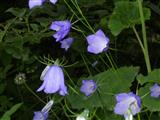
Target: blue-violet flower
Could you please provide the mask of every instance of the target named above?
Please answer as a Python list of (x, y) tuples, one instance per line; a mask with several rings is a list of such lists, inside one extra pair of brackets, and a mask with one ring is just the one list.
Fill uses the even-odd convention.
[(105, 36), (105, 35), (102, 30), (98, 30), (96, 33), (91, 35), (87, 36), (87, 40), (88, 44), (89, 44), (87, 50), (88, 48), (88, 52), (96, 54), (101, 53), (102, 53), (102, 52), (107, 50), (109, 46), (109, 38)]
[(151, 93), (151, 96), (157, 98), (159, 98), (160, 96), (160, 84), (159, 86), (156, 82), (150, 89)]
[(61, 48), (64, 48), (66, 52), (68, 50), (73, 42), (73, 38), (65, 38), (67, 39), (62, 39), (64, 40), (60, 41), (61, 45)]
[[(44, 0), (29, 0), (29, 8), (32, 9), (33, 7), (40, 6), (46, 1)], [(57, 1), (58, 0), (50, 0), (51, 3), (55, 4)]]
[(130, 93), (126, 94), (128, 93), (121, 93), (116, 95), (117, 104), (116, 105), (114, 109), (114, 111), (115, 113), (120, 115), (124, 115), (125, 118), (132, 118), (132, 115), (134, 115), (138, 113), (139, 111), (140, 113), (141, 106), (141, 102), (140, 97), (131, 92)]
[(52, 22), (51, 27), (50, 25), (50, 29), (57, 31), (53, 36), (55, 39), (56, 37), (56, 42), (60, 41), (61, 40), (69, 33), (71, 26), (71, 22), (67, 20), (63, 21), (56, 21)]
[(44, 107), (41, 111), (38, 111), (34, 112), (34, 115), (33, 120), (47, 120), (48, 116), (48, 113), (51, 108), (53, 104), (53, 100), (50, 100)]
[(82, 83), (82, 87), (81, 85), (80, 91), (82, 92), (87, 96), (88, 96), (94, 92), (97, 88), (97, 85), (95, 81), (91, 80), (83, 80)]
[(37, 91), (38, 92), (44, 90), (45, 93), (49, 94), (57, 92), (59, 92), (60, 95), (65, 96), (67, 93), (67, 88), (64, 83), (64, 75), (62, 70), (61, 67), (60, 67), (56, 65), (53, 65), (48, 68), (47, 66), (44, 70), (41, 75), (41, 79), (43, 79), (43, 83)]

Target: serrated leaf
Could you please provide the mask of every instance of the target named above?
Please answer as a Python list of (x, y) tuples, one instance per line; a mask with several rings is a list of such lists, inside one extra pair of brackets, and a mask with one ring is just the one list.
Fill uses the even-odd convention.
[(154, 98), (150, 96), (150, 87), (153, 85), (148, 85), (144, 87), (139, 90), (139, 96), (140, 96), (143, 98), (141, 99), (144, 106), (148, 108), (147, 109), (154, 112), (155, 111), (160, 111), (160, 99), (158, 98)]
[[(140, 19), (139, 10), (137, 2), (123, 1), (119, 1), (121, 2), (116, 2), (115, 4), (115, 8), (110, 18), (109, 23), (109, 27), (113, 35), (117, 36), (123, 29), (131, 27), (135, 25), (136, 24), (140, 24)], [(146, 8), (143, 8), (144, 15), (144, 19), (147, 20), (150, 18), (150, 9)]]
[(148, 76), (144, 76), (141, 74), (137, 76), (137, 80), (138, 80), (140, 84), (143, 84), (147, 82), (151, 82), (160, 83), (160, 69), (156, 69), (154, 70), (150, 73), (149, 74)]
[(15, 113), (22, 105), (24, 103), (19, 103), (15, 105), (10, 109), (11, 110), (6, 111), (0, 120), (9, 120), (11, 115)]
[[(96, 82), (98, 86), (97, 90), (90, 96), (88, 97), (85, 96), (81, 93), (76, 94), (76, 93), (72, 91), (69, 94), (68, 98), (73, 108), (82, 109), (80, 108), (85, 108), (104, 107), (104, 106), (109, 110), (113, 110), (113, 108), (115, 104), (115, 97), (114, 95), (119, 93), (122, 92), (128, 92), (132, 82), (133, 82), (139, 70), (138, 67), (123, 67), (116, 70), (116, 71), (112, 69), (106, 71), (98, 74), (92, 77), (84, 78), (87, 80), (91, 79), (95, 81), (97, 81)], [(77, 89), (75, 90), (79, 92), (79, 88), (75, 88)], [(83, 79), (79, 80), (82, 81), (82, 80)]]

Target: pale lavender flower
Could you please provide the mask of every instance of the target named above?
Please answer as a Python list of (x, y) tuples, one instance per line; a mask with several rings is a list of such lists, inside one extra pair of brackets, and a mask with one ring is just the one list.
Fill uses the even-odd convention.
[(55, 39), (56, 37), (56, 42), (60, 41), (61, 40), (69, 33), (71, 26), (71, 22), (67, 20), (63, 21), (56, 21), (52, 22), (51, 27), (50, 25), (50, 29), (57, 31), (53, 36)]
[(37, 6), (41, 6), (45, 0), (29, 0), (29, 8), (32, 9), (32, 8)]
[(125, 118), (130, 118), (128, 117), (136, 114), (139, 112), (140, 112), (141, 106), (141, 102), (140, 97), (131, 92), (129, 93), (121, 93), (116, 95), (117, 104), (116, 105), (114, 109), (114, 111), (115, 113), (120, 115), (124, 115)]
[(53, 104), (53, 100), (50, 100), (43, 108), (41, 111), (38, 111), (34, 112), (34, 115), (33, 120), (47, 120), (48, 116), (48, 113), (51, 108)]
[(160, 87), (157, 83), (155, 84), (150, 88), (151, 94), (152, 97), (159, 98), (160, 96)]
[(73, 38), (65, 38), (67, 39), (62, 39), (64, 40), (60, 41), (61, 45), (61, 48), (63, 48), (67, 51), (70, 47), (73, 42)]
[(88, 52), (96, 54), (101, 53), (102, 53), (102, 52), (107, 50), (109, 46), (109, 38), (105, 36), (105, 35), (102, 30), (98, 30), (96, 33), (91, 35), (87, 36), (87, 40), (88, 44), (89, 44), (87, 50), (88, 48)]
[[(41, 6), (46, 0), (29, 0), (29, 8), (32, 9), (32, 8), (37, 6)], [(50, 0), (51, 3), (55, 4), (57, 1), (58, 0)]]
[(67, 88), (64, 83), (64, 75), (62, 70), (61, 67), (60, 67), (56, 65), (52, 65), (52, 67), (51, 65), (49, 69), (48, 67), (46, 72), (45, 70), (45, 73), (43, 70), (42, 74), (43, 74), (41, 79), (43, 79), (43, 83), (37, 91), (38, 92), (44, 90), (45, 93), (49, 94), (57, 92), (59, 92), (60, 95), (65, 96), (67, 93)]
[(51, 3), (56, 4), (57, 0), (50, 0)]
[(33, 120), (47, 120), (48, 116), (48, 113), (44, 113), (40, 111), (36, 111), (35, 113), (34, 111), (34, 115)]
[(88, 96), (94, 92), (97, 88), (97, 85), (95, 81), (91, 80), (83, 80), (82, 83), (82, 87), (81, 85), (80, 91), (82, 92), (87, 96)]

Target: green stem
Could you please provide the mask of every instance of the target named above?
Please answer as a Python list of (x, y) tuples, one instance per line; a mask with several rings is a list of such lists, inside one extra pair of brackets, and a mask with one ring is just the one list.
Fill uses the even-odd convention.
[(140, 115), (138, 112), (138, 120), (141, 120)]
[(145, 50), (142, 42), (141, 41), (140, 37), (134, 25), (133, 27), (132, 27), (135, 34), (139, 43), (142, 50), (143, 54), (145, 54)]
[(105, 53), (106, 56), (109, 61), (109, 62), (114, 70), (115, 70), (115, 67), (112, 61), (107, 53)]
[(76, 13), (71, 7), (66, 0), (64, 0), (65, 3), (73, 14), (76, 16), (79, 21), (81, 21), (82, 24), (89, 29), (90, 29), (89, 26), (88, 27), (86, 23), (84, 23), (84, 22)]
[(111, 67), (105, 62), (105, 61), (101, 55), (99, 55), (99, 57), (104, 64), (109, 68)]
[(143, 41), (145, 52), (145, 54), (144, 55), (147, 68), (148, 73), (152, 72), (151, 71), (150, 58), (149, 60), (148, 46), (147, 41), (146, 30), (144, 17), (142, 4), (141, 0), (137, 0), (139, 9), (140, 16), (142, 27)]
[(42, 100), (39, 96), (35, 94), (31, 88), (25, 83), (24, 84), (24, 85), (35, 97), (43, 103), (46, 104), (46, 102)]
[(82, 54), (81, 55), (83, 60), (85, 65), (86, 65), (86, 67), (90, 76), (92, 76), (92, 74), (87, 64), (85, 59), (84, 58)]
[(93, 29), (86, 18), (83, 14), (83, 13), (80, 8), (76, 0), (75, 0), (75, 4), (73, 1), (73, 0), (70, 1), (74, 4), (74, 5), (84, 20), (92, 32), (95, 33), (94, 29)]

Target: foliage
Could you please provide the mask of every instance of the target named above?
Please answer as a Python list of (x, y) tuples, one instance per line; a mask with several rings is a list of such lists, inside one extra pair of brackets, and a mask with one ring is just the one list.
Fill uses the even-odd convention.
[[(125, 0), (58, 0), (56, 4), (52, 4), (50, 0), (46, 0), (41, 6), (37, 6), (31, 9), (28, 6), (28, 0), (19, 2), (21, 1), (10, 2), (10, 6), (6, 8), (6, 3), (2, 3), (2, 7), (5, 11), (2, 12), (0, 23), (0, 116), (2, 116), (0, 120), (28, 120), (33, 119), (34, 111), (41, 111), (50, 110), (48, 119), (52, 119), (59, 120), (64, 119), (73, 120), (85, 110), (89, 110), (89, 114), (87, 113), (88, 120), (121, 120), (125, 118), (114, 113), (114, 109), (116, 102), (116, 95), (120, 93), (125, 93), (132, 92), (137, 94), (142, 99), (141, 111), (138, 116), (134, 115), (134, 120), (152, 120), (159, 119), (160, 105), (159, 98), (154, 98), (150, 96), (150, 89), (155, 83), (160, 84), (160, 76), (159, 61), (160, 55), (159, 50), (159, 26), (159, 8), (160, 2), (157, 1)], [(42, 82), (39, 80), (42, 72), (46, 65), (51, 64), (59, 65), (63, 70), (65, 78), (65, 84), (68, 90), (68, 94), (64, 97), (57, 94), (60, 88), (59, 88), (55, 94), (44, 94), (43, 92), (37, 93), (37, 90)], [(51, 30), (50, 27), (51, 23), (55, 21), (63, 21), (65, 20), (71, 21), (72, 25), (70, 32), (65, 38), (69, 37), (75, 39), (68, 51), (61, 49), (61, 42), (56, 42), (53, 35), (59, 30)], [(102, 53), (95, 55), (87, 52), (88, 45), (86, 37), (95, 34), (96, 31), (101, 29), (110, 41), (108, 50), (102, 50)], [(91, 95), (87, 96), (81, 92), (80, 88), (83, 80), (93, 80), (97, 83), (97, 88)], [(148, 43), (149, 53), (149, 57), (146, 59), (151, 59), (152, 72), (146, 71), (146, 68), (143, 56), (147, 56), (147, 48), (145, 42)], [(54, 99), (53, 107), (47, 105), (46, 109), (42, 109), (50, 99)], [(95, 48), (101, 46), (99, 41), (95, 46), (94, 42), (92, 43)], [(142, 12), (140, 9), (139, 1), (142, 5)], [(62, 77), (59, 86), (64, 82)], [(142, 20), (141, 11), (144, 16), (144, 20)], [(147, 34), (148, 39), (144, 39)], [(145, 25), (147, 29), (143, 29)], [(58, 73), (56, 76), (58, 81)], [(57, 83), (55, 83), (53, 87), (57, 85)], [(97, 36), (101, 38), (103, 36)], [(54, 82), (55, 80), (49, 81)]]

